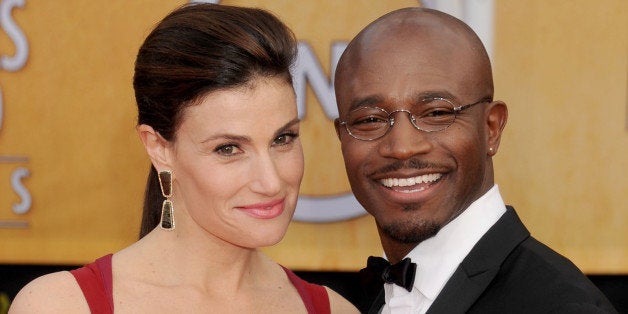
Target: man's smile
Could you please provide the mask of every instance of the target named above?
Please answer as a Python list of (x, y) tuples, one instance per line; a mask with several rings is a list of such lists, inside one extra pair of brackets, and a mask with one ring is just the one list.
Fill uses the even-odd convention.
[(405, 178), (401, 178), (393, 177), (381, 179), (378, 181), (385, 187), (397, 191), (397, 192), (410, 193), (423, 191), (433, 183), (437, 181), (444, 176), (440, 173), (432, 173), (411, 177)]

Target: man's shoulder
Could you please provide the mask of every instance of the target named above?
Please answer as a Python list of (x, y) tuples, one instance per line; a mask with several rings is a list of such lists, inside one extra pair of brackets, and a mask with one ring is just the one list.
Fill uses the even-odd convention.
[(527, 278), (535, 278), (539, 284), (548, 281), (559, 283), (582, 282), (591, 283), (574, 263), (564, 256), (549, 247), (532, 236), (517, 215), (513, 207), (507, 205), (507, 211), (503, 216), (477, 245), (478, 251), (482, 253), (500, 251), (502, 255), (495, 255), (489, 258), (501, 264), (499, 274), (500, 276), (514, 277), (521, 276)]
[(498, 309), (513, 313), (530, 313), (555, 311), (560, 314), (566, 309), (572, 310), (591, 307), (598, 308), (603, 312), (615, 313), (610, 303), (602, 293), (573, 262), (531, 236), (512, 207), (508, 207), (507, 212), (494, 227), (478, 245), (478, 249), (470, 260), (480, 260), (486, 255), (493, 257), (485, 259), (499, 264), (495, 269), (495, 275), (476, 301), (472, 308), (484, 310)]
[(573, 262), (532, 237), (528, 237), (505, 259), (493, 281), (486, 289), (479, 301), (500, 299), (503, 305), (514, 305), (525, 306), (527, 310), (550, 310), (560, 312), (564, 309), (591, 308), (599, 308), (601, 313), (614, 313), (611, 304), (602, 293)]
[(508, 267), (511, 262), (513, 267), (519, 264), (528, 271), (535, 269), (538, 273), (538, 276), (550, 274), (557, 280), (557, 277), (567, 279), (585, 279), (586, 277), (574, 263), (566, 257), (557, 252), (535, 238), (530, 236), (521, 243), (504, 262), (504, 267)]

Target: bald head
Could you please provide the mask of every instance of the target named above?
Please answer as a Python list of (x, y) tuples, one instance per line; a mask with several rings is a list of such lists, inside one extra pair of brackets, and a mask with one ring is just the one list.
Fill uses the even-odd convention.
[[(355, 83), (353, 79), (361, 71), (374, 71), (393, 69), (403, 76), (404, 70), (413, 67), (419, 71), (423, 71), (422, 75), (447, 75), (457, 79), (458, 84), (467, 84), (465, 92), (476, 91), (469, 96), (493, 97), (493, 85), (490, 61), (482, 42), (469, 26), (452, 16), (435, 10), (414, 7), (393, 11), (377, 19), (360, 32), (349, 44), (338, 63), (335, 80), (337, 94)], [(464, 86), (455, 86), (460, 89)]]

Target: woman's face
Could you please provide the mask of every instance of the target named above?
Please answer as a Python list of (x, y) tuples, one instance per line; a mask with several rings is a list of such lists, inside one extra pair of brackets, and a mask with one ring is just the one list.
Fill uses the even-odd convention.
[(212, 236), (235, 245), (252, 248), (273, 245), (281, 240), (294, 213), (304, 166), (302, 149), (299, 137), (299, 121), (297, 115), (295, 95), (291, 85), (282, 78), (258, 77), (245, 86), (213, 92), (205, 96), (198, 104), (186, 108), (172, 146), (168, 149), (173, 173), (173, 201), (178, 227), (181, 221), (178, 216), (188, 215), (182, 218), (195, 228), (199, 227)]

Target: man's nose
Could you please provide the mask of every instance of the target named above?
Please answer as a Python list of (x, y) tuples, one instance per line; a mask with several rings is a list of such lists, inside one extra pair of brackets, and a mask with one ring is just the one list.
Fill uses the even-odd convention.
[(396, 111), (391, 114), (392, 125), (381, 141), (379, 151), (382, 156), (397, 159), (407, 159), (418, 154), (423, 154), (428, 152), (432, 149), (433, 144), (429, 139), (429, 133), (422, 131), (415, 127), (411, 121), (412, 117), (410, 112), (405, 111)]

